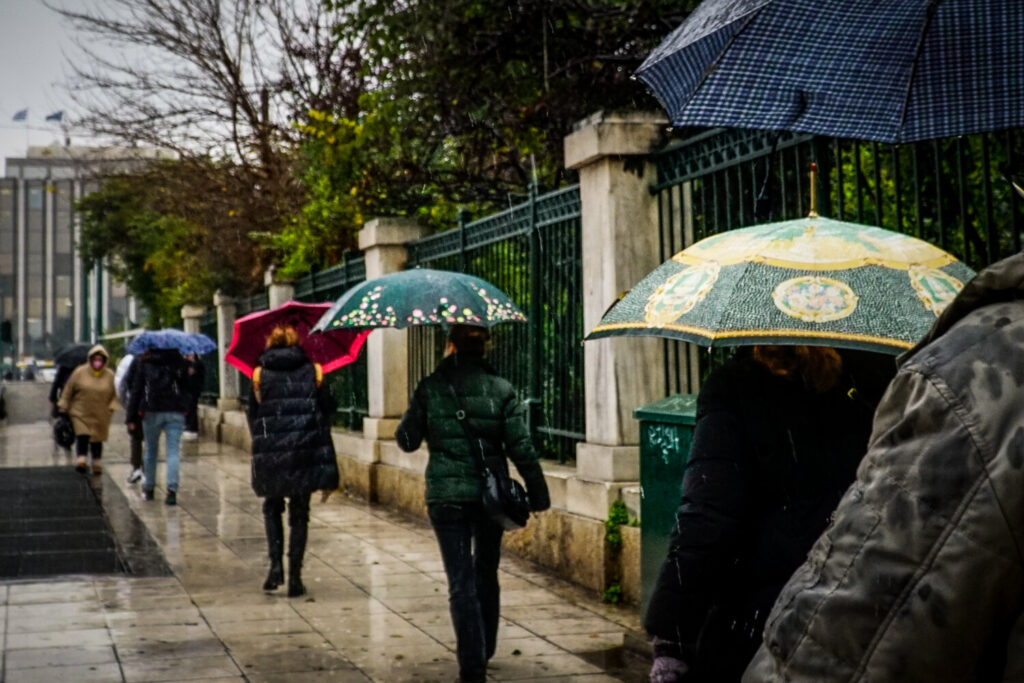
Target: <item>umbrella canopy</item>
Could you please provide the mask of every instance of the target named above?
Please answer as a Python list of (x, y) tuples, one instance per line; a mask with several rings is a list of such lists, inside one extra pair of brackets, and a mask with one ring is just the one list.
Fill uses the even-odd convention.
[(290, 301), (274, 309), (252, 313), (236, 320), (232, 340), (224, 359), (250, 378), (258, 362), (260, 355), (264, 350), (267, 338), (276, 326), (285, 325), (293, 327), (299, 334), (302, 346), (310, 360), (321, 365), (325, 373), (338, 369), (356, 360), (369, 332), (351, 329), (340, 330), (322, 334), (310, 335), (311, 328), (331, 306), (331, 303), (306, 303)]
[(921, 240), (879, 228), (815, 217), (734, 230), (709, 237), (683, 250), (649, 274), (606, 314), (587, 339), (619, 335), (647, 335), (675, 338), (707, 346), (729, 346), (759, 344), (818, 345), (895, 353), (911, 348), (975, 272), (948, 253)]
[(364, 282), (345, 292), (315, 325), (314, 331), (328, 331), (345, 328), (402, 328), (418, 325), (439, 325), (462, 324), (489, 327), (504, 322), (526, 322), (526, 317), (504, 292), (485, 280), (458, 272), (419, 268), (390, 274)]
[(134, 355), (139, 355), (151, 349), (175, 349), (184, 354), (204, 354), (217, 350), (217, 344), (206, 335), (199, 333), (190, 333), (172, 328), (166, 328), (160, 330), (143, 332), (132, 340), (126, 347), (126, 351)]
[(74, 368), (88, 361), (87, 354), (92, 345), (88, 343), (79, 342), (65, 345), (61, 349), (57, 351), (54, 357), (54, 364), (62, 367)]
[(645, 61), (636, 75), (656, 92), (673, 123), (682, 126), (719, 126), (792, 131), (897, 143), (1024, 126), (1024, 14), (1017, 0), (705, 0)]

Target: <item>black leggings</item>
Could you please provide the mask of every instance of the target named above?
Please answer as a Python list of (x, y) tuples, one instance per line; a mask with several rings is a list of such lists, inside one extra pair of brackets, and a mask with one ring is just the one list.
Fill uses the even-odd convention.
[(90, 442), (90, 435), (86, 434), (76, 435), (75, 443), (76, 447), (76, 454), (83, 457), (90, 451), (93, 460), (98, 460), (102, 458), (102, 442)]

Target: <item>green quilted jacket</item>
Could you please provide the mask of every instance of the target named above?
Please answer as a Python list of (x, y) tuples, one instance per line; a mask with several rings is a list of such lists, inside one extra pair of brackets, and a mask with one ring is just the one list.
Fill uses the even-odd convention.
[(495, 444), (504, 442), (506, 455), (512, 460), (525, 482), (532, 508), (536, 511), (547, 509), (550, 505), (547, 487), (527, 426), (525, 406), (510, 383), (496, 374), (486, 361), (462, 358), (456, 353), (444, 359), (433, 373), (420, 382), (396, 432), (399, 447), (408, 452), (416, 450), (425, 439), (430, 454), (426, 472), (426, 503), (430, 504), (479, 501), (481, 496), (481, 465), (471, 449), (465, 431), (456, 416), (459, 406), (451, 388), (459, 393), (472, 431)]

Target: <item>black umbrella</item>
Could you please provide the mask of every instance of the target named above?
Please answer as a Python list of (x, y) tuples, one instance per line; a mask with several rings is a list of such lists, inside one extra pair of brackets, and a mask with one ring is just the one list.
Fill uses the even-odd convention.
[(86, 362), (88, 350), (92, 348), (90, 344), (80, 342), (66, 345), (56, 352), (54, 359), (54, 365), (74, 368)]

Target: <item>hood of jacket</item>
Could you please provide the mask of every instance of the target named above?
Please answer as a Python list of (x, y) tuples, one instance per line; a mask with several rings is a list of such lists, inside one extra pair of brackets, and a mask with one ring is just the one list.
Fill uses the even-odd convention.
[(903, 365), (927, 345), (947, 332), (952, 326), (975, 310), (991, 304), (1024, 299), (1024, 251), (992, 264), (983, 270), (967, 283), (962, 290), (938, 318), (924, 338), (914, 347), (898, 357), (898, 364)]
[(260, 355), (260, 365), (269, 370), (282, 371), (290, 371), (302, 366), (310, 362), (304, 350), (299, 346), (281, 346), (268, 348)]
[(87, 359), (91, 359), (94, 355), (98, 354), (102, 356), (107, 364), (109, 365), (110, 358), (109, 354), (105, 348), (101, 344), (97, 344), (90, 348), (87, 355)]

